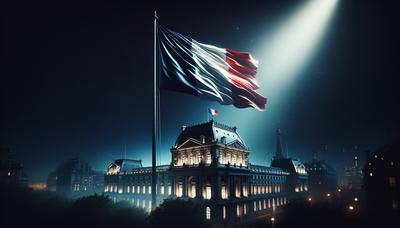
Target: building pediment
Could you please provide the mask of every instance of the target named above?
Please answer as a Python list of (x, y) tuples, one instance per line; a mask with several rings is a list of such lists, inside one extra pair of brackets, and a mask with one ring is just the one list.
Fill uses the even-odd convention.
[(228, 146), (240, 149), (246, 149), (246, 148), (239, 140), (235, 140), (226, 145)]
[(199, 146), (202, 146), (202, 143), (199, 141), (195, 139), (191, 138), (188, 139), (181, 144), (177, 146), (178, 149), (187, 148)]

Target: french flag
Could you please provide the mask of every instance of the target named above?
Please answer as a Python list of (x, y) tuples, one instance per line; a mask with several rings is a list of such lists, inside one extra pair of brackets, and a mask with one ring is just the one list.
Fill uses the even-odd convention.
[(258, 61), (252, 57), (250, 53), (241, 52), (200, 43), (188, 37), (181, 34), (160, 26), (159, 29), (159, 40), (162, 68), (160, 83), (160, 88), (175, 91), (181, 92), (216, 101), (224, 105), (233, 105), (238, 108), (244, 108), (251, 107), (260, 110), (265, 110), (266, 98), (255, 91), (260, 87), (255, 77), (258, 66)]
[(209, 115), (210, 114), (213, 116), (218, 116), (219, 113), (217, 109), (208, 108)]

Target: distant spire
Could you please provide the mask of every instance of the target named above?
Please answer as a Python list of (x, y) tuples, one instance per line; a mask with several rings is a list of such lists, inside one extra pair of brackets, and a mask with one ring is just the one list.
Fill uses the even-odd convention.
[(313, 160), (317, 160), (317, 151), (314, 151), (313, 154)]
[(289, 158), (289, 152), (288, 147), (288, 143), (286, 143), (286, 157)]
[(282, 152), (281, 135), (281, 131), (278, 127), (277, 132), (277, 138), (276, 147), (276, 151), (274, 159), (280, 159), (284, 158)]

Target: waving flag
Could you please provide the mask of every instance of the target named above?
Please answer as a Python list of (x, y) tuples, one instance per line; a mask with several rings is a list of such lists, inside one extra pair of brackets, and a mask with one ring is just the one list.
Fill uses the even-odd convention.
[(208, 108), (209, 115), (210, 114), (213, 116), (218, 116), (219, 113), (217, 109)]
[(258, 61), (252, 57), (250, 53), (239, 52), (234, 50), (221, 48), (206, 44), (200, 43), (188, 37), (181, 34), (160, 26), (159, 34), (162, 70), (161, 74), (160, 87), (164, 89), (186, 93), (216, 101), (224, 105), (233, 105), (238, 108), (252, 107), (259, 110), (265, 110), (266, 98), (255, 92), (259, 87), (255, 77), (258, 66)]

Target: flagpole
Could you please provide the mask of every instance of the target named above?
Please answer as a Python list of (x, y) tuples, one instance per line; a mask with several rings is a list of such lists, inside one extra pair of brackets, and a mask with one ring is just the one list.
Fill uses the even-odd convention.
[(157, 180), (156, 167), (157, 141), (158, 126), (157, 122), (158, 112), (158, 97), (157, 74), (157, 19), (158, 19), (156, 10), (154, 12), (154, 51), (154, 57), (153, 61), (154, 66), (153, 91), (153, 124), (152, 147), (152, 173), (151, 192), (152, 196), (151, 207), (153, 211), (156, 207), (156, 194), (157, 193), (156, 184)]

